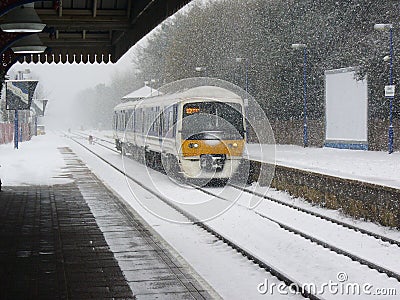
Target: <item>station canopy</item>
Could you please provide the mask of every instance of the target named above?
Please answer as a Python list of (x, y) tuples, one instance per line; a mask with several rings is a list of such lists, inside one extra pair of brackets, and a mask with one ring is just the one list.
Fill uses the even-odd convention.
[[(79, 63), (110, 62), (115, 62), (132, 46), (164, 20), (191, 0), (67, 0), (61, 1), (34, 1), (34, 7), (41, 20), (46, 26), (39, 36), (44, 45), (48, 47), (44, 54), (26, 55), (23, 60), (30, 62), (75, 62)], [(0, 19), (0, 23), (4, 22), (5, 14)], [(11, 2), (19, 2), (17, 0)]]

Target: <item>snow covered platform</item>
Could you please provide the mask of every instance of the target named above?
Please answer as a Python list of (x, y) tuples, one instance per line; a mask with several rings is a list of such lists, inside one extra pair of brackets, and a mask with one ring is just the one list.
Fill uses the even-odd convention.
[[(400, 189), (400, 173), (398, 169), (400, 165), (400, 152), (396, 152), (389, 154), (385, 151), (370, 151), (345, 149), (321, 148), (310, 147), (306, 148), (294, 145), (276, 145), (276, 150), (275, 159), (277, 165), (331, 176), (379, 185)], [(269, 158), (263, 159), (260, 155), (260, 145), (247, 144), (249, 155), (252, 160), (268, 162)], [(268, 147), (264, 144), (261, 150), (268, 151)]]
[[(398, 169), (400, 162), (400, 153), (396, 152), (390, 155), (386, 152), (321, 148), (306, 148), (290, 145), (276, 145), (276, 159), (275, 174), (271, 185), (280, 190), (284, 190), (296, 197), (300, 197), (324, 207), (340, 210), (353, 217), (369, 220), (387, 226), (400, 228), (400, 213), (398, 209), (400, 198), (400, 179)], [(252, 180), (262, 182), (264, 176), (260, 172), (261, 165), (268, 167), (271, 163), (271, 158), (261, 158), (260, 145), (247, 145), (253, 173)]]
[(0, 194), (0, 287), (0, 299), (20, 299), (24, 298), (41, 299), (112, 299), (153, 299), (157, 298), (184, 299), (212, 299), (210, 295), (195, 277), (198, 276), (182, 260), (175, 252), (165, 246), (165, 242), (149, 228), (135, 212), (123, 204), (86, 166), (64, 143), (62, 139), (52, 134), (35, 138), (30, 142), (22, 143), (19, 150), (13, 150), (11, 145), (0, 146), (0, 153), (2, 169), (3, 190)]

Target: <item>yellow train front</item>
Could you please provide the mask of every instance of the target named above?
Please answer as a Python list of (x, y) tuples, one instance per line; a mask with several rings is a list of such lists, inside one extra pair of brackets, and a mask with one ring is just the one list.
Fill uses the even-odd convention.
[(237, 170), (243, 156), (246, 136), (243, 99), (236, 94), (223, 88), (212, 86), (201, 86), (170, 94), (160, 95), (137, 101), (130, 101), (120, 104), (114, 108), (114, 123), (116, 147), (124, 153), (128, 153), (153, 168), (159, 169), (163, 168), (168, 175), (180, 175), (187, 179), (229, 179)]
[(213, 179), (226, 179), (231, 177), (237, 170), (241, 161), (245, 144), (245, 130), (243, 116), (243, 106), (239, 98), (219, 99), (213, 99), (203, 99), (201, 102), (195, 99), (191, 99), (182, 103), (182, 120), (180, 132), (181, 132), (181, 147), (178, 152), (182, 172), (186, 178)]

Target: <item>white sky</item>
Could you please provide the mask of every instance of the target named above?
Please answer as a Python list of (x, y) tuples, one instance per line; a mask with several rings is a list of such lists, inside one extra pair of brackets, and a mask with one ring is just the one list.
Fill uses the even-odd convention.
[[(94, 87), (101, 83), (109, 84), (114, 74), (118, 72), (123, 72), (134, 66), (131, 62), (132, 60), (132, 53), (135, 47), (133, 47), (115, 64), (110, 63), (80, 64), (72, 63), (60, 64), (50, 63), (52, 64), (16, 63), (9, 71), (10, 79), (14, 78), (18, 71), (23, 71), (30, 68), (31, 74), (25, 76), (25, 78), (37, 79), (44, 92), (44, 97), (49, 100), (46, 110), (44, 121), (44, 125), (51, 125), (55, 128), (68, 126), (63, 124), (70, 123), (69, 117), (64, 113), (70, 109), (72, 102), (79, 92), (85, 89)], [(138, 47), (143, 43), (140, 40)]]

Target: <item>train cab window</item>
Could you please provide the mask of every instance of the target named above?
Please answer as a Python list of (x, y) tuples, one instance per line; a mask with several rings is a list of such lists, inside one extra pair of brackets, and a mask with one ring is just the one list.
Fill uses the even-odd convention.
[(210, 136), (207, 132), (219, 132), (220, 138), (227, 139), (240, 139), (244, 137), (244, 129), (242, 111), (242, 106), (237, 103), (226, 103), (213, 101), (215, 102), (204, 102), (188, 103), (183, 106), (183, 111), (182, 130), (183, 138), (188, 139), (205, 139)]

